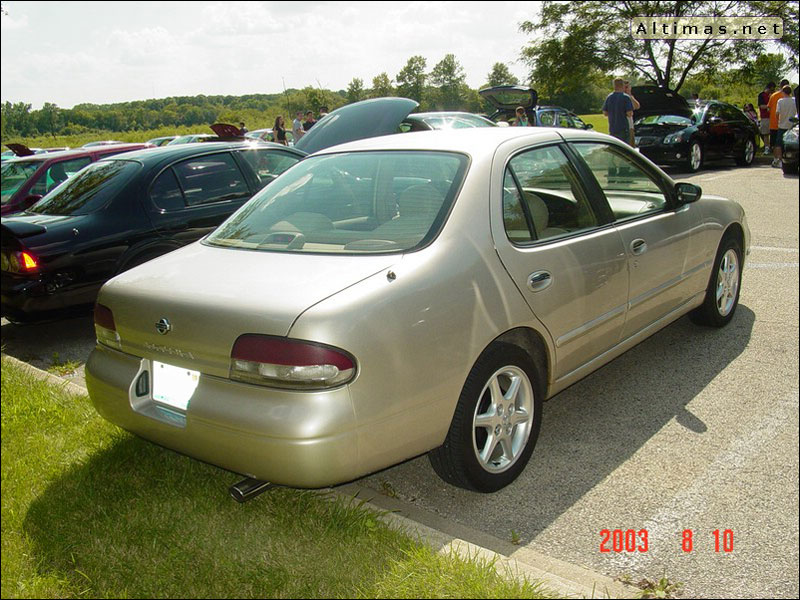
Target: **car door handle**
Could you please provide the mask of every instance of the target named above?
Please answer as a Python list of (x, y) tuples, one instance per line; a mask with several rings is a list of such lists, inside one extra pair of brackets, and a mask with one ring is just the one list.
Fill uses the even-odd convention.
[(528, 287), (531, 291), (535, 292), (544, 290), (552, 284), (552, 274), (546, 271), (539, 271), (530, 275), (528, 279)]
[(647, 251), (647, 245), (644, 239), (635, 239), (631, 244), (630, 248), (633, 255), (640, 255)]

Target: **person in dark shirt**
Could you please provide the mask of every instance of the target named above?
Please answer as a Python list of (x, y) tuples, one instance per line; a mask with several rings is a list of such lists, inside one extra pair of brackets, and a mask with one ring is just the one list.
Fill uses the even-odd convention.
[(624, 93), (624, 80), (617, 77), (614, 81), (614, 92), (608, 95), (602, 107), (603, 113), (608, 119), (609, 123), (609, 134), (627, 143), (630, 143), (630, 127), (628, 117), (632, 117), (634, 108), (631, 97)]
[(315, 121), (313, 116), (313, 112), (309, 110), (305, 114), (305, 120), (303, 123), (303, 128), (306, 132), (312, 128), (316, 121)]
[(757, 102), (759, 110), (760, 124), (760, 133), (762, 137), (764, 148), (764, 154), (767, 155), (770, 153), (770, 117), (768, 105), (770, 97), (774, 91), (776, 86), (774, 82), (769, 82), (763, 91), (758, 95)]
[(244, 136), (248, 131), (248, 130), (245, 126), (245, 122), (240, 122), (239, 125), (239, 134), (240, 136)]
[(273, 129), (273, 138), (276, 143), (284, 145), (288, 145), (285, 128), (284, 119), (280, 114), (276, 119)]

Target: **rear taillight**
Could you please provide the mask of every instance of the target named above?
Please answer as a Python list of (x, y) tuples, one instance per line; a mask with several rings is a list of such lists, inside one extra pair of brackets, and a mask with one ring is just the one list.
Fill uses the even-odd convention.
[(255, 334), (244, 334), (236, 340), (231, 355), (231, 378), (245, 382), (291, 389), (322, 389), (345, 384), (352, 380), (356, 372), (356, 362), (354, 358), (342, 350), (325, 345), (309, 342)]
[(36, 256), (29, 251), (2, 252), (2, 270), (13, 273), (35, 273), (39, 271), (39, 262)]
[(116, 349), (121, 349), (120, 337), (117, 332), (112, 311), (107, 307), (98, 303), (95, 305), (94, 318), (96, 337), (98, 342)]

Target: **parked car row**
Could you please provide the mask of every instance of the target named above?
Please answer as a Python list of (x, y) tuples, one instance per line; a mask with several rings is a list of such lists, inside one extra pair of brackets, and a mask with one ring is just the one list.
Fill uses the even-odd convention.
[(94, 303), (97, 344), (86, 365), (86, 382), (94, 405), (104, 418), (155, 443), (259, 480), (301, 487), (318, 487), (344, 482), (427, 452), (434, 470), (448, 483), (480, 492), (493, 492), (515, 481), (530, 459), (541, 427), (542, 403), (686, 313), (700, 324), (721, 327), (733, 320), (751, 237), (742, 207), (721, 197), (703, 197), (699, 186), (674, 181), (646, 157), (618, 140), (579, 128), (509, 128), (455, 114), (409, 116), (418, 103), (404, 98), (383, 98), (347, 105), (322, 118), (294, 147), (240, 141), (174, 145), (119, 154), (90, 163), (22, 213), (1, 219), (0, 278), (3, 315), (20, 321)]

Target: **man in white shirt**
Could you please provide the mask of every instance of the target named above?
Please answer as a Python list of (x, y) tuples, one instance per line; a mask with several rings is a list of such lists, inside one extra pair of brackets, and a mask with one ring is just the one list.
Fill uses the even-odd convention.
[(297, 111), (296, 116), (292, 123), (292, 132), (294, 143), (300, 140), (300, 139), (305, 133), (303, 126), (303, 111)]
[(790, 118), (797, 115), (796, 104), (792, 94), (791, 86), (787, 85), (781, 88), (784, 96), (779, 99), (776, 106), (776, 111), (778, 119), (778, 137), (777, 135), (778, 147), (776, 150), (777, 166), (780, 167), (780, 159), (782, 158), (783, 144), (783, 137), (786, 131), (793, 127), (793, 123), (791, 123)]

